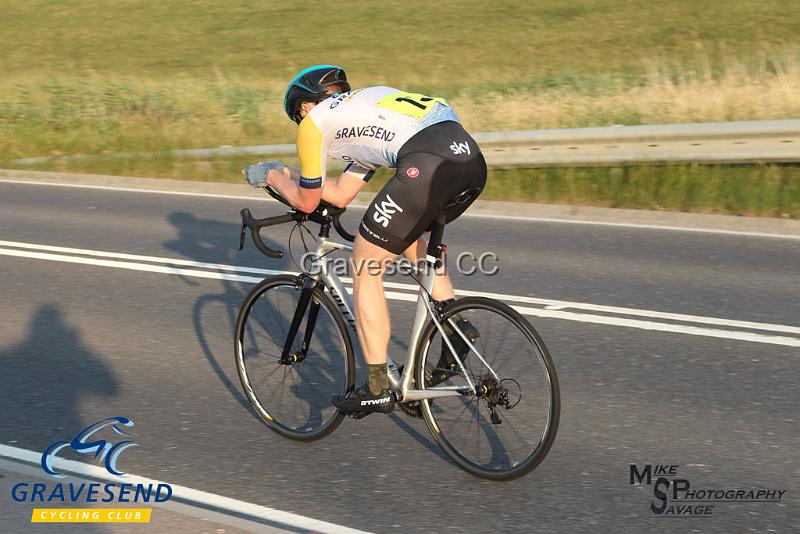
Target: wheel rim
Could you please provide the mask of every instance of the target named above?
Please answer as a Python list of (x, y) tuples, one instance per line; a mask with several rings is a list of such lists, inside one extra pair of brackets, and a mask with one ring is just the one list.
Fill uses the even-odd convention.
[[(508, 473), (518, 470), (526, 471), (541, 461), (552, 440), (558, 402), (553, 381), (548, 370), (546, 351), (536, 338), (515, 322), (511, 316), (494, 307), (471, 304), (459, 312), (479, 329), (480, 335), (474, 345), (499, 378), (499, 382), (473, 351), (466, 357), (465, 365), (475, 386), (490, 391), (480, 396), (445, 397), (423, 401), (423, 409), (435, 438), (449, 454), (472, 470), (488, 475)], [(421, 352), (426, 373), (432, 373), (437, 369), (442, 349), (441, 335), (435, 331), (427, 340)], [(460, 385), (468, 383), (460, 372), (440, 385)], [(501, 397), (497, 392), (507, 391), (509, 409), (497, 402)], [(496, 413), (501, 422), (494, 425), (492, 412)]]
[[(319, 433), (338, 421), (340, 414), (331, 404), (331, 398), (347, 388), (349, 370), (346, 345), (327, 302), (320, 305), (314, 330), (305, 359), (298, 363), (289, 364), (281, 363), (281, 353), (300, 295), (297, 285), (287, 283), (270, 287), (256, 297), (249, 308), (236, 344), (237, 361), (245, 391), (253, 407), (263, 420), (289, 433), (300, 434)], [(292, 353), (300, 353), (308, 318), (307, 312), (292, 346)], [(319, 303), (321, 299), (315, 294), (313, 301)]]

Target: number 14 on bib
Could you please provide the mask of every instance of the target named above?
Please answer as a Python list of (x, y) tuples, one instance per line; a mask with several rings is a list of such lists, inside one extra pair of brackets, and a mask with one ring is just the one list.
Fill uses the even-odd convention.
[(377, 104), (393, 111), (419, 119), (428, 114), (436, 103), (446, 106), (448, 105), (444, 98), (432, 97), (417, 93), (399, 92), (387, 96), (379, 100)]

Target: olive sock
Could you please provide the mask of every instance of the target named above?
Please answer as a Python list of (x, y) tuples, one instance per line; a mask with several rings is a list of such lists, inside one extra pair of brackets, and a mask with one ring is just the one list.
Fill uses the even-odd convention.
[(368, 364), (368, 383), (370, 391), (374, 395), (378, 395), (383, 390), (388, 390), (389, 388), (387, 364), (383, 363), (384, 364)]

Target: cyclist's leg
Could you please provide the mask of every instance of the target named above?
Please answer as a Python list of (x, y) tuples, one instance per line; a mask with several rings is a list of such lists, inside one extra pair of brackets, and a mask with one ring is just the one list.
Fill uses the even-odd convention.
[(353, 268), (354, 296), (357, 331), (367, 365), (385, 364), (387, 360), (387, 349), (390, 336), (390, 319), (382, 281), (386, 262), (394, 259), (396, 255), (365, 239), (362, 235), (358, 235), (355, 241), (353, 255)]
[(429, 200), (430, 183), (440, 158), (434, 155), (422, 154), (415, 161), (420, 173), (429, 176), (428, 180), (415, 180), (409, 184), (407, 173), (401, 178), (396, 174), (377, 195), (369, 207), (359, 227), (359, 234), (354, 245), (353, 262), (354, 295), (357, 330), (369, 372), (368, 382), (350, 395), (337, 397), (332, 401), (336, 406), (346, 411), (391, 411), (394, 401), (389, 391), (388, 376), (386, 367), (388, 343), (390, 336), (390, 320), (382, 280), (386, 264), (414, 244), (441, 209), (441, 202), (436, 199)]
[[(449, 275), (448, 275), (444, 265), (443, 265), (436, 270), (437, 277), (435, 279), (432, 294), (434, 300), (439, 301), (449, 300), (455, 297), (453, 286)], [(421, 237), (402, 253), (413, 265), (419, 266), (426, 256), (428, 242), (425, 238)]]
[(382, 282), (383, 273), (387, 261), (392, 260), (398, 255), (364, 239), (363, 235), (358, 235), (355, 241), (352, 261), (353, 265), (354, 296), (357, 333), (368, 369), (368, 379), (366, 383), (351, 393), (337, 396), (332, 399), (332, 403), (338, 408), (350, 413), (391, 412), (394, 405), (394, 399), (389, 387), (387, 367), (386, 368), (388, 343), (390, 336), (390, 320)]
[[(469, 136), (456, 122), (429, 127), (413, 138), (416, 142), (407, 144), (399, 155), (396, 173), (377, 195), (367, 210), (359, 228), (359, 234), (354, 249), (354, 291), (358, 333), (370, 372), (369, 383), (347, 398), (334, 398), (334, 404), (346, 410), (375, 408), (375, 399), (390, 412), (391, 406), (383, 404), (387, 391), (378, 394), (374, 371), (381, 367), (382, 377), (386, 376), (385, 364), (390, 333), (388, 309), (382, 283), (385, 261), (393, 258), (410, 248), (421, 236), (442, 210), (448, 200), (463, 190), (458, 182), (473, 174), (468, 162), (481, 155), (476, 145), (468, 154), (472, 156), (451, 155), (448, 140), (455, 136)], [(416, 150), (417, 145), (431, 150)], [(481, 185), (485, 179), (485, 165)]]
[[(440, 165), (437, 169), (437, 183), (433, 184), (429, 196), (444, 199), (443, 205), (454, 197), (467, 190), (471, 190), (476, 192), (468, 201), (453, 205), (446, 208), (446, 220), (448, 224), (458, 218), (471, 204), (485, 185), (487, 174), (486, 163), (479, 151), (471, 160), (454, 165), (450, 162)], [(433, 298), (438, 301), (448, 300), (455, 297), (452, 281), (444, 266), (438, 269), (432, 293)], [(404, 256), (416, 265), (426, 256), (428, 243), (426, 239), (421, 237), (403, 252)]]
[[(367, 363), (385, 363), (389, 337), (389, 322), (382, 282), (384, 261), (402, 253), (415, 262), (426, 255), (427, 242), (421, 237), (444, 208), (449, 222), (460, 216), (477, 195), (473, 196), (466, 202), (445, 208), (450, 201), (466, 190), (482, 190), (486, 180), (485, 160), (476, 146), (469, 157), (452, 154), (445, 140), (469, 135), (456, 122), (432, 126), (430, 136), (420, 134), (419, 145), (436, 147), (438, 153), (417, 151), (401, 153), (395, 174), (376, 196), (368, 208), (359, 227), (359, 237), (375, 246), (357, 242), (354, 253), (355, 267), (354, 281), (358, 277), (359, 293), (356, 297), (357, 321), (364, 316), (365, 324), (358, 330)], [(442, 270), (435, 280), (433, 296), (436, 301), (454, 298), (452, 283)], [(370, 262), (380, 264), (379, 272), (372, 272), (369, 266)], [(374, 323), (385, 325), (385, 330)]]
[[(363, 326), (357, 327), (367, 363), (385, 363), (389, 336), (389, 321), (382, 281), (386, 262), (394, 259), (414, 244), (438, 212), (438, 204), (429, 200), (430, 181), (421, 176), (412, 181), (399, 170), (374, 198), (360, 223), (358, 236), (354, 247), (353, 264), (357, 326), (364, 318)], [(421, 175), (433, 176), (438, 157), (422, 154), (415, 161)]]
[[(445, 190), (436, 194), (445, 200), (443, 207), (448, 224), (463, 214), (484, 188), (487, 176), (487, 172), (485, 160), (478, 150), (468, 161), (447, 161), (438, 168), (439, 179), (437, 184)], [(443, 325), (449, 341), (459, 359), (464, 362), (469, 353), (469, 347), (462, 338), (462, 334), (474, 343), (480, 335), (477, 328), (467, 319), (456, 313), (452, 318), (460, 332), (456, 332), (449, 324)], [(434, 386), (446, 380), (459, 371), (460, 367), (443, 338), (441, 356), (435, 366), (430, 372), (429, 378), (426, 382), (426, 386)], [(445, 300), (455, 297), (449, 277), (437, 277), (436, 283), (449, 290), (449, 295), (443, 291), (437, 292), (434, 285), (434, 300)], [(425, 252), (427, 248), (421, 248), (420, 254)]]

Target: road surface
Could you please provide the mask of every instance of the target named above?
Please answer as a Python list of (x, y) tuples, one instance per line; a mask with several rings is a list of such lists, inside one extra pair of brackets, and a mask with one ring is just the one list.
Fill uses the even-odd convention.
[[(239, 209), (248, 205), (258, 217), (282, 212), (275, 202), (0, 183), (0, 445), (37, 452), (105, 416), (123, 415), (135, 421), (139, 446), (124, 455), (125, 468), (132, 474), (368, 532), (430, 532), (474, 530), (507, 532), (642, 531), (791, 531), (800, 525), (800, 267), (800, 239), (474, 217), (459, 219), (445, 233), (451, 256), (462, 251), (497, 253), (498, 274), (454, 277), (458, 290), (495, 293), (522, 309), (548, 343), (561, 381), (562, 419), (555, 445), (543, 463), (527, 477), (507, 483), (484, 482), (459, 470), (434, 446), (422, 422), (400, 413), (346, 421), (328, 439), (299, 445), (270, 432), (250, 411), (238, 384), (232, 353), (232, 329), (238, 307), (258, 274), (246, 269), (296, 270), (288, 258), (268, 261), (249, 244), (238, 253)], [(672, 464), (696, 488), (772, 488), (786, 490), (779, 503), (717, 502), (710, 518), (663, 517), (652, 514), (653, 486), (630, 484), (630, 464)], [(395, 338), (390, 349), (399, 360), (412, 316), (412, 303), (390, 299)], [(22, 508), (5, 490), (0, 495), (0, 532)], [(183, 527), (164, 518), (163, 530), (198, 530), (188, 514)], [(285, 246), (288, 227), (269, 232), (275, 245)], [(353, 230), (363, 209), (349, 210), (347, 224)], [(26, 476), (2, 469), (0, 482)], [(94, 532), (116, 532), (102, 525), (90, 525)]]

